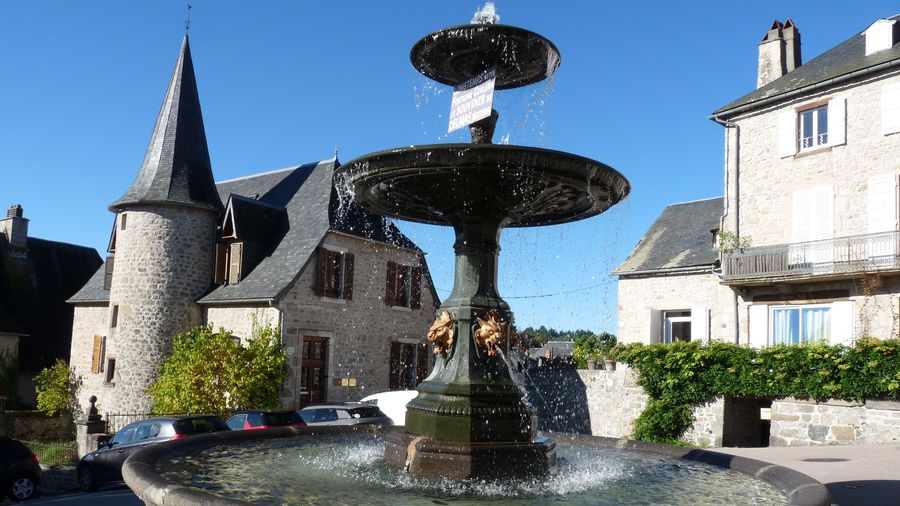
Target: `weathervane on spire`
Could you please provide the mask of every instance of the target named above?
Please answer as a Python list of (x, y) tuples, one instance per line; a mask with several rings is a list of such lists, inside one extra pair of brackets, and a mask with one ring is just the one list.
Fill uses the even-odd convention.
[(191, 4), (186, 4), (186, 8), (185, 29), (185, 35), (188, 35), (189, 30), (190, 26), (190, 13), (192, 8)]

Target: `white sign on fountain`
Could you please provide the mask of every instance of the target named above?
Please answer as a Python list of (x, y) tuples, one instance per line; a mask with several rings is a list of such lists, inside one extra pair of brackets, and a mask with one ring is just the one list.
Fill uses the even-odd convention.
[(450, 117), (448, 133), (490, 116), (492, 108), (492, 101), (496, 77), (496, 66), (481, 74), (455, 87), (452, 97)]

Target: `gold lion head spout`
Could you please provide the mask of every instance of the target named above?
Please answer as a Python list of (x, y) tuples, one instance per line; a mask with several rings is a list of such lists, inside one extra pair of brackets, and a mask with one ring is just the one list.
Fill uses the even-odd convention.
[(475, 334), (476, 341), (489, 357), (494, 357), (498, 355), (498, 345), (503, 339), (506, 333), (506, 328), (508, 323), (501, 321), (500, 316), (496, 310), (490, 310), (485, 315), (484, 319), (475, 317), (479, 327)]
[(427, 335), (427, 340), (434, 345), (434, 354), (448, 354), (453, 343), (454, 335), (453, 324), (455, 323), (448, 310), (444, 310), (431, 326)]

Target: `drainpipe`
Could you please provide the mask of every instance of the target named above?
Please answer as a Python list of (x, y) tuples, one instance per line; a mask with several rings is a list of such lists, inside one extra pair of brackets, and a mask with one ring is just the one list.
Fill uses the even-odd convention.
[[(734, 204), (733, 208), (734, 220), (734, 233), (738, 243), (740, 239), (740, 146), (740, 130), (739, 125), (733, 122), (723, 119), (718, 116), (712, 116), (711, 119), (726, 128), (725, 165), (725, 177), (726, 189), (728, 181), (730, 161), (731, 143), (728, 142), (727, 133), (727, 128), (733, 128), (735, 132), (734, 151), (734, 166), (732, 171), (734, 180)], [(733, 313), (734, 327), (734, 344), (740, 344), (739, 313), (739, 302), (737, 293), (732, 287), (734, 315)], [(728, 194), (725, 197), (725, 211), (729, 210), (728, 201), (729, 203)], [(725, 217), (723, 212), (722, 220), (720, 224), (720, 231), (724, 226), (724, 221)]]

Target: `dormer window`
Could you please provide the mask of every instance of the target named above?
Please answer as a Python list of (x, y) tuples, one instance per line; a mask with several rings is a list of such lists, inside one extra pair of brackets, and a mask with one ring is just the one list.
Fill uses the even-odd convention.
[(821, 146), (828, 144), (828, 120), (827, 116), (828, 110), (828, 106), (823, 106), (808, 110), (799, 113), (800, 135), (800, 151)]
[(354, 256), (350, 253), (322, 246), (319, 250), (318, 257), (318, 267), (315, 291), (318, 296), (327, 298), (348, 300), (352, 299), (353, 273)]

